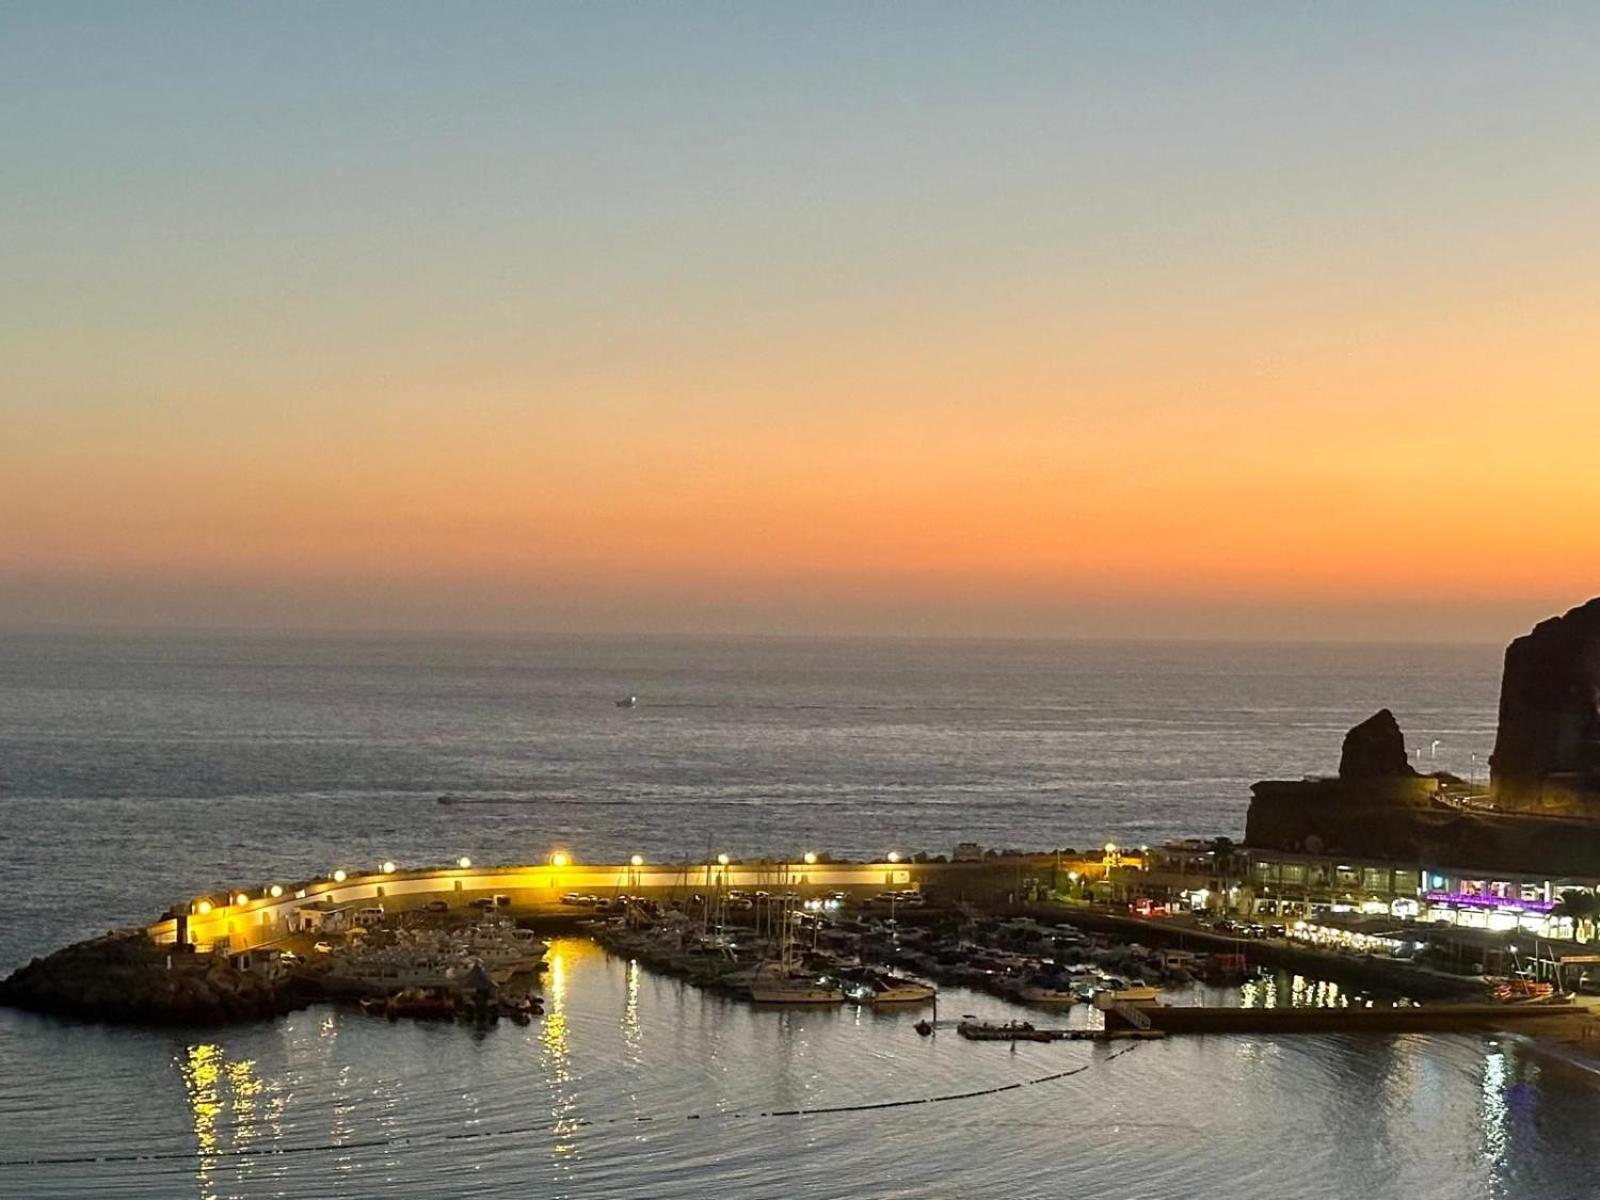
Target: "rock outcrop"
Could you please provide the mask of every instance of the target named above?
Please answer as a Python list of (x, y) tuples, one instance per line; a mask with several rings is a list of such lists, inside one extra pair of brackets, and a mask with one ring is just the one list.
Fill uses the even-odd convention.
[(1390, 709), (1384, 708), (1347, 732), (1343, 743), (1338, 777), (1345, 781), (1417, 776), (1417, 772), (1410, 766), (1402, 732)]
[(1496, 742), (1491, 761), (1491, 784), (1496, 807), (1502, 810), (1600, 818), (1600, 601), (1599, 597), (1561, 616), (1541, 622), (1528, 634), (1513, 641), (1505, 654)]
[(0, 984), (0, 1004), (57, 1015), (112, 1022), (175, 1025), (213, 1025), (270, 1018), (299, 1005), (293, 989), (231, 965), (226, 957), (157, 947), (140, 931), (129, 931), (75, 944), (20, 968)]
[[(1435, 812), (1443, 807), (1437, 799), (1441, 786), (1457, 782), (1452, 776), (1420, 776), (1409, 764), (1403, 735), (1391, 710), (1383, 709), (1349, 730), (1344, 739), (1338, 778), (1291, 781), (1263, 781), (1253, 785), (1245, 838), (1248, 847), (1281, 849), (1312, 854), (1333, 853), (1384, 855), (1369, 848), (1384, 844), (1397, 819)], [(1405, 845), (1410, 857), (1407, 838), (1394, 838), (1397, 849)]]

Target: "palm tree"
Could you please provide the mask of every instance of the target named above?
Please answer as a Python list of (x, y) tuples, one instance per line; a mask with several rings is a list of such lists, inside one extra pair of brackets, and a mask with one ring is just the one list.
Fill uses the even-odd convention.
[(1573, 921), (1576, 939), (1580, 942), (1587, 942), (1593, 935), (1594, 918), (1600, 914), (1600, 898), (1591, 892), (1578, 889), (1568, 889), (1561, 892), (1559, 901), (1554, 910), (1555, 915), (1570, 917)]

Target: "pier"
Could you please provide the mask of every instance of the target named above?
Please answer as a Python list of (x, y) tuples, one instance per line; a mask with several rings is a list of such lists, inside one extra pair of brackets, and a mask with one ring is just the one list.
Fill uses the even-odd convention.
[(1534, 1020), (1578, 1016), (1590, 1011), (1580, 1004), (1507, 1005), (1487, 1004), (1449, 1004), (1417, 1006), (1316, 1008), (1312, 1007), (1261, 1008), (1181, 1006), (1153, 1004), (1133, 1008), (1148, 1023), (1140, 1027), (1116, 1007), (1104, 1013), (1107, 1030), (1145, 1028), (1167, 1034), (1244, 1033), (1291, 1034), (1443, 1032), (1496, 1031)]

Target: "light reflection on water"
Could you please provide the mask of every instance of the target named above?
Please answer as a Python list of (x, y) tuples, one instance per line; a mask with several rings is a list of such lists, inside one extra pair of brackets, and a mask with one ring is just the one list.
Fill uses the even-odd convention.
[[(854, 1008), (773, 1013), (695, 990), (577, 940), (556, 939), (543, 988), (548, 1016), (526, 1028), (503, 1023), (481, 1039), (454, 1025), (391, 1023), (346, 1010), (314, 1009), (269, 1025), (222, 1031), (196, 1043), (157, 1032), (116, 1031), (100, 1038), (92, 1070), (65, 1049), (82, 1029), (9, 1013), (0, 1021), (0, 1145), (46, 1152), (150, 1150), (187, 1156), (141, 1163), (0, 1169), (0, 1195), (251, 1196), (645, 1195), (667, 1197), (838, 1195), (841, 1181), (870, 1181), (862, 1195), (1057, 1195), (1062, 1168), (1114, 1173), (1120, 1195), (1431, 1196), (1573, 1194), (1600, 1142), (1584, 1114), (1598, 1099), (1593, 1078), (1555, 1063), (1542, 1067), (1523, 1042), (1463, 1037), (1201, 1037), (1142, 1044), (1113, 1061), (1111, 1047), (1077, 1044), (1007, 1046), (967, 1043), (946, 1029), (925, 1040), (910, 1029), (920, 1015)], [(796, 1118), (762, 1117), (776, 1110), (916, 1099), (1033, 1079), (1081, 1064), (1082, 1075), (959, 1102)], [(119, 1119), (83, 1131), (34, 1115), (22, 1066), (56, 1062), (51, 1094), (70, 1107), (115, 1111)], [(940, 1007), (947, 1020), (967, 1011), (992, 1020), (1023, 1014), (993, 997), (950, 989)], [(162, 1057), (175, 1057), (178, 1111), (148, 1093)], [(237, 1151), (308, 1148), (304, 1153), (258, 1158)]]
[(592, 944), (573, 939), (559, 939), (551, 944), (545, 981), (546, 1012), (539, 1024), (541, 1041), (546, 1051), (547, 1075), (551, 1093), (551, 1156), (566, 1174), (565, 1160), (578, 1150), (575, 1134), (580, 1126), (577, 1116), (578, 1101), (573, 1086), (574, 1078), (569, 1055), (568, 996), (568, 963), (585, 949), (594, 953)]
[(1508, 1115), (1506, 1099), (1507, 1071), (1504, 1051), (1497, 1047), (1485, 1054), (1482, 1078), (1482, 1111), (1483, 1153), (1489, 1167), (1491, 1183), (1497, 1183), (1506, 1163), (1508, 1140)]
[(1279, 973), (1260, 976), (1247, 981), (1238, 988), (1238, 1005), (1245, 1008), (1310, 1007), (1325, 1008), (1350, 1006), (1350, 997), (1335, 981), (1313, 980), (1299, 975), (1289, 976)]
[(217, 1125), (223, 1110), (220, 1093), (222, 1050), (212, 1043), (191, 1046), (181, 1067), (189, 1098), (197, 1151), (196, 1176), (201, 1195), (209, 1199), (215, 1196), (212, 1186), (212, 1172), (215, 1155), (219, 1148)]

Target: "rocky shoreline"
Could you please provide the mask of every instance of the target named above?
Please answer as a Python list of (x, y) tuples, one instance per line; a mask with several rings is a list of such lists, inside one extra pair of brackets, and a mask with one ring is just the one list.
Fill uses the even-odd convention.
[(0, 982), (0, 1004), (35, 1012), (110, 1023), (179, 1026), (210, 1026), (269, 1019), (303, 1006), (313, 998), (293, 977), (278, 982), (235, 966), (224, 956), (170, 950), (152, 944), (141, 929), (108, 934), (63, 948), (43, 958), (36, 958)]

